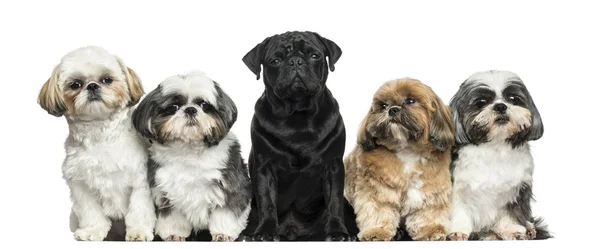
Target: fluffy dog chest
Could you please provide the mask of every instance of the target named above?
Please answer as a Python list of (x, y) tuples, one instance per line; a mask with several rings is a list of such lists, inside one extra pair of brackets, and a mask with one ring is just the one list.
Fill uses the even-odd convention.
[(396, 152), (396, 155), (402, 164), (402, 166), (400, 174), (404, 175), (404, 181), (406, 181), (406, 185), (404, 194), (405, 196), (400, 200), (403, 200), (403, 213), (406, 213), (413, 209), (420, 207), (423, 203), (424, 196), (421, 190), (423, 183), (420, 178), (422, 171), (418, 167), (422, 162), (423, 158), (419, 155), (411, 152), (404, 151)]
[(155, 174), (155, 185), (154, 190), (164, 195), (169, 201), (173, 208), (180, 210), (198, 229), (206, 226), (210, 212), (214, 207), (225, 205), (225, 195), (220, 186), (220, 182), (223, 178), (221, 170), (223, 166), (222, 160), (226, 160), (221, 150), (187, 147), (167, 147), (154, 145), (151, 150), (152, 152), (152, 159), (160, 165)]

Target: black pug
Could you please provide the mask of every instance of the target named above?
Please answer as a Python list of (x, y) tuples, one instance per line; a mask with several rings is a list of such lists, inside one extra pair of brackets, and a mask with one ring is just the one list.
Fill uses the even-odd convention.
[[(243, 61), (260, 80), (261, 64), (264, 69), (263, 76), (265, 91), (256, 103), (251, 128), (251, 136), (252, 146), (248, 162), (252, 183), (253, 197), (248, 224), (244, 232), (245, 240), (260, 241), (347, 241), (354, 240), (357, 232), (353, 210), (343, 196), (344, 174), (343, 158), (345, 147), (345, 128), (336, 100), (325, 84), (330, 70), (334, 72), (334, 65), (343, 53), (336, 43), (313, 32), (302, 32), (294, 31), (268, 37), (245, 55)], [(324, 58), (329, 57), (329, 65)]]

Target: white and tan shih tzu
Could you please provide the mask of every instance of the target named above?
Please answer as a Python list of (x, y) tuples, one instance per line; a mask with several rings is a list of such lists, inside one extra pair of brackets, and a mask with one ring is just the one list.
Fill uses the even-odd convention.
[(162, 82), (140, 102), (133, 115), (133, 121), (136, 129), (151, 142), (149, 164), (149, 178), (158, 216), (155, 232), (163, 241), (179, 241), (194, 240), (199, 232), (209, 230), (213, 241), (235, 241), (246, 226), (250, 208), (251, 188), (247, 166), (242, 159), (239, 142), (236, 137), (230, 130), (237, 118), (237, 108), (231, 98), (221, 89), (220, 85), (199, 71), (193, 71), (186, 74), (168, 77)]
[(43, 86), (39, 94), (38, 102), (48, 113), (58, 117), (64, 116), (68, 122), (69, 132), (65, 144), (66, 155), (62, 167), (63, 176), (69, 188), (72, 202), (71, 227), (76, 240), (115, 240), (146, 241), (154, 239), (153, 230), (156, 218), (151, 198), (146, 169), (147, 158), (146, 145), (131, 124), (131, 110), (144, 93), (139, 77), (116, 56), (99, 47), (89, 46), (71, 51), (63, 57)]
[(357, 224), (360, 231), (358, 235), (360, 241), (379, 241), (404, 240), (403, 232), (406, 231), (410, 240), (445, 240), (448, 230), (450, 211), (451, 177), (450, 173), (451, 151), (454, 141), (453, 125), (450, 110), (429, 86), (416, 79), (403, 78), (386, 82), (376, 91), (370, 108), (359, 129), (357, 144), (345, 160), (345, 187), (344, 194), (355, 210)]
[(532, 217), (531, 202), (533, 201), (532, 184), (534, 165), (528, 142), (542, 137), (544, 129), (541, 117), (528, 90), (519, 76), (513, 72), (492, 70), (474, 73), (461, 85), (458, 91), (452, 98), (449, 104), (453, 112), (457, 145), (453, 151), (452, 174), (453, 183), (451, 227), (448, 239), (453, 240), (478, 240), (499, 239), (503, 240), (544, 239), (551, 237), (541, 218)]

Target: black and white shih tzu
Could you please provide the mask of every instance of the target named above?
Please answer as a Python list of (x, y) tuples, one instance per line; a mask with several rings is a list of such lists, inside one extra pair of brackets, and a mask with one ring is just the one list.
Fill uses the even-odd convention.
[(196, 240), (197, 232), (209, 230), (213, 241), (235, 241), (246, 226), (250, 207), (251, 189), (247, 166), (243, 160), (237, 138), (230, 130), (237, 118), (237, 109), (235, 104), (217, 83), (201, 72), (196, 71), (181, 75), (170, 76), (162, 82), (140, 102), (133, 115), (133, 122), (136, 129), (152, 143), (149, 150), (148, 176), (158, 216), (154, 233), (166, 241), (177, 241)]
[(451, 222), (449, 240), (486, 239), (516, 240), (527, 239), (546, 239), (552, 237), (541, 219), (532, 216), (531, 204), (533, 200), (532, 187), (532, 177), (534, 170), (534, 165), (528, 142), (541, 138), (543, 134), (543, 125), (541, 117), (528, 90), (519, 76), (512, 72), (491, 70), (473, 73), (461, 86), (450, 102), (455, 124), (457, 145), (453, 152), (452, 173), (453, 188)]
[(127, 240), (146, 241), (154, 239), (153, 230), (156, 218), (147, 178), (147, 145), (132, 126), (131, 115), (134, 106), (144, 93), (139, 77), (116, 56), (99, 47), (89, 46), (71, 51), (63, 57), (41, 89), (38, 99), (39, 105), (50, 114), (59, 117), (64, 116), (68, 124), (69, 132), (64, 146), (66, 154), (62, 167), (63, 177), (69, 188), (72, 202), (71, 227), (76, 240)]

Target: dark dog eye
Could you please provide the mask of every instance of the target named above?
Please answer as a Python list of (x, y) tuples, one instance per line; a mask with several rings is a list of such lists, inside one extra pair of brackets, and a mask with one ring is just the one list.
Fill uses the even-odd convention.
[(386, 109), (388, 106), (388, 104), (384, 103), (380, 104), (380, 105), (382, 109)]
[(316, 54), (312, 54), (310, 57), (310, 58), (315, 59), (320, 59), (321, 58), (320, 55)]
[(487, 100), (483, 99), (478, 99), (477, 101), (476, 99), (475, 105), (480, 108), (485, 106), (486, 104), (487, 106)]
[(511, 96), (508, 96), (508, 100), (511, 104), (515, 105), (518, 105), (520, 103), (520, 99), (517, 97), (513, 95), (509, 95)]
[(70, 84), (70, 88), (74, 90), (81, 88), (83, 86), (82, 81), (78, 80), (75, 80)]
[(280, 61), (279, 59), (273, 59), (273, 61), (272, 59), (270, 63), (273, 65), (275, 65), (281, 62)]
[(405, 100), (405, 104), (410, 105), (414, 104), (415, 102), (416, 104), (416, 100), (413, 98), (410, 97)]
[(100, 81), (105, 84), (109, 84), (113, 82), (113, 79), (110, 77), (105, 77)]
[(205, 101), (201, 101), (198, 105), (201, 107), (203, 111), (207, 111), (211, 106), (210, 103), (209, 103)]
[(165, 111), (166, 113), (171, 115), (178, 111), (179, 110), (179, 106), (175, 104), (173, 105), (172, 105), (166, 108)]

